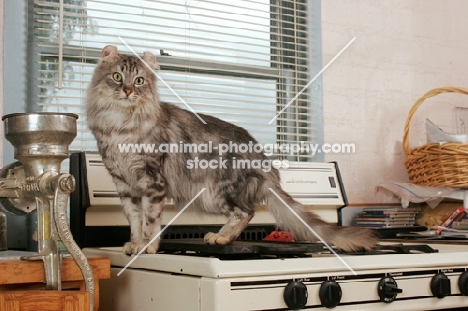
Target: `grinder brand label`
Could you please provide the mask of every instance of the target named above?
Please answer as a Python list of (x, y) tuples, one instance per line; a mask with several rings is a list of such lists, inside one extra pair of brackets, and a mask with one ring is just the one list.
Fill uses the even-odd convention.
[(34, 176), (26, 176), (25, 179), (26, 182), (22, 182), (19, 186), (19, 187), (22, 191), (31, 192), (38, 192), (40, 191), (39, 184)]
[(19, 186), (22, 191), (31, 192), (38, 192), (40, 191), (39, 184), (40, 183), (34, 182), (30, 183), (23, 183)]

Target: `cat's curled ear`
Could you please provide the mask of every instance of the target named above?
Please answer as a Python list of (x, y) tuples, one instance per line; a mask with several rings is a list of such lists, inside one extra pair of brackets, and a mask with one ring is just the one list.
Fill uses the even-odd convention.
[(156, 58), (152, 53), (148, 52), (144, 52), (143, 56), (143, 60), (153, 69), (155, 70), (159, 70), (160, 68), (159, 64), (157, 62)]
[(102, 51), (102, 58), (105, 58), (109, 56), (116, 56), (118, 55), (118, 51), (116, 46), (108, 45), (104, 47)]

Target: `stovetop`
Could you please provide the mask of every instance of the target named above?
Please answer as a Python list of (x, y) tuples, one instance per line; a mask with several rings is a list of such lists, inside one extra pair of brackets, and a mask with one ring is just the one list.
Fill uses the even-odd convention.
[[(209, 245), (204, 243), (203, 239), (190, 239), (168, 240), (162, 239), (160, 247), (160, 252), (166, 254), (176, 254), (207, 257), (216, 257), (222, 260), (256, 259), (283, 258), (321, 257), (333, 254), (321, 243), (280, 242), (268, 241), (235, 241), (229, 245)], [(405, 245), (401, 243), (396, 244), (382, 245), (378, 245), (368, 251), (348, 252), (344, 252), (338, 249), (333, 249), (334, 252), (341, 255), (359, 255), (363, 256), (368, 255), (401, 254), (430, 253), (436, 253), (439, 251), (426, 244), (415, 244)]]
[[(412, 269), (440, 268), (458, 266), (465, 266), (468, 262), (468, 245), (453, 245), (436, 244), (420, 246), (420, 243), (405, 243), (395, 247), (403, 252), (395, 254), (395, 250), (389, 250), (389, 245), (395, 245), (395, 243), (381, 242), (375, 251), (380, 251), (378, 257), (371, 254), (355, 254), (343, 253), (335, 255), (326, 252), (312, 253), (312, 256), (288, 256), (268, 258), (236, 258), (232, 259), (206, 254), (201, 255), (194, 251), (183, 251), (154, 254), (143, 254), (137, 257), (124, 255), (121, 247), (85, 248), (84, 253), (88, 256), (106, 256), (110, 258), (113, 267), (125, 267), (132, 261), (128, 268), (142, 269), (197, 276), (216, 278), (254, 276), (265, 276), (282, 274), (327, 273), (359, 274), (368, 271), (385, 271), (390, 269), (397, 271)], [(235, 248), (237, 243), (228, 247)], [(430, 252), (421, 252), (420, 247), (424, 250)], [(410, 246), (416, 248), (411, 250)]]

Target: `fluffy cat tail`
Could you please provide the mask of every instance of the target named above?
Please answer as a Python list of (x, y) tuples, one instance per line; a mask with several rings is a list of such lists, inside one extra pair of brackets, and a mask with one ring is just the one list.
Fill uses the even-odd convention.
[[(375, 230), (353, 227), (339, 226), (326, 222), (313, 212), (307, 211), (305, 207), (296, 201), (288, 194), (278, 186), (273, 186), (266, 189), (266, 204), (268, 209), (274, 216), (277, 222), (278, 227), (282, 230), (292, 232), (296, 241), (324, 241), (328, 244), (348, 252), (359, 251), (364, 249), (369, 250), (378, 243), (378, 234)], [(297, 214), (307, 225), (307, 226), (296, 216)]]

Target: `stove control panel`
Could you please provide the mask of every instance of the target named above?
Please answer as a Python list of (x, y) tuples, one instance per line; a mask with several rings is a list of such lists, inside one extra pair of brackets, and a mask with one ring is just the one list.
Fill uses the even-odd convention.
[[(338, 210), (348, 204), (337, 163), (305, 162), (290, 162), (288, 168), (279, 169), (281, 180), (281, 187), (296, 200), (328, 222), (338, 223), (339, 217)], [(121, 210), (121, 204), (112, 178), (105, 167), (100, 156), (93, 154), (85, 154), (84, 163), (80, 163), (79, 171), (84, 171), (82, 180), (76, 183), (84, 188), (80, 190), (85, 195), (89, 195), (89, 206), (76, 207), (80, 210), (86, 211), (85, 218), (85, 225), (106, 227), (113, 226), (128, 226), (128, 222)], [(223, 225), (226, 221), (225, 217), (206, 215), (198, 217), (196, 213), (189, 209), (177, 218), (173, 225)], [(255, 215), (249, 224), (275, 224), (275, 219), (264, 206), (259, 206)], [(170, 198), (165, 198), (165, 209), (163, 215), (162, 223), (167, 224), (179, 212), (180, 208), (174, 205), (174, 200)]]
[(347, 310), (347, 306), (359, 306), (364, 305), (368, 307), (359, 310), (375, 310), (381, 308), (387, 310), (408, 310), (408, 300), (415, 304), (413, 310), (429, 310), (436, 305), (440, 309), (456, 307), (461, 304), (468, 305), (468, 267), (455, 267), (442, 269), (426, 269), (390, 270), (386, 272), (371, 271), (367, 272), (361, 271), (354, 275), (347, 274), (339, 275), (330, 274), (298, 275), (293, 279), (273, 280), (267, 281), (263, 279), (231, 283), (231, 291), (236, 295), (236, 301), (242, 300), (237, 296), (245, 291), (245, 299), (253, 297), (257, 300), (257, 294), (264, 297), (263, 302), (268, 301), (266, 292), (271, 289), (271, 296), (276, 289), (282, 292), (281, 300), (284, 305), (256, 305), (255, 308), (249, 305), (252, 309), (259, 310), (263, 308), (268, 310), (287, 306), (291, 310), (300, 310), (310, 308), (325, 310), (341, 306)]

